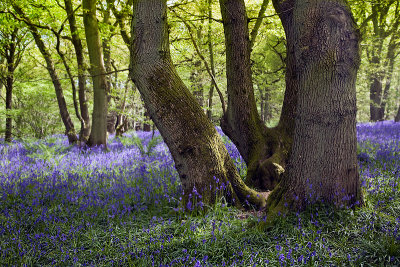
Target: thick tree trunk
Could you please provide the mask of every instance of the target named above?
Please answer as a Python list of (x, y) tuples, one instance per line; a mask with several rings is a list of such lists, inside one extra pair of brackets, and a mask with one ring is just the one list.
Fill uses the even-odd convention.
[(355, 24), (350, 10), (345, 1), (339, 0), (334, 1), (313, 0), (305, 2), (298, 0), (293, 7), (293, 30), (295, 43), (287, 46), (294, 45), (294, 58), (297, 69), (296, 75), (299, 83), (297, 109), (292, 150), (286, 172), (282, 181), (268, 198), (268, 210), (271, 215), (288, 209), (298, 210), (315, 201), (320, 201), (338, 206), (352, 206), (362, 203), (362, 196), (356, 156), (357, 145), (356, 134), (356, 93), (355, 84), (358, 67), (360, 62), (359, 51), (359, 33), (355, 28)]
[(206, 204), (215, 202), (218, 197), (224, 195), (232, 203), (238, 205), (247, 201), (260, 207), (264, 206), (265, 199), (258, 197), (256, 192), (248, 188), (242, 181), (217, 132), (202, 110), (200, 106), (179, 77), (173, 65), (170, 54), (169, 47), (166, 5), (166, 0), (135, 0), (132, 28), (132, 36), (134, 36), (131, 49), (131, 71), (130, 76), (139, 89), (149, 113), (164, 139), (174, 159), (176, 167), (181, 179), (186, 201), (190, 199), (189, 195), (196, 189), (203, 196), (202, 201)]
[(70, 143), (76, 143), (78, 139), (75, 130), (74, 125), (70, 117), (66, 102), (63, 94), (63, 90), (54, 65), (51, 55), (43, 41), (37, 29), (30, 21), (25, 15), (23, 11), (20, 7), (15, 4), (13, 4), (15, 11), (28, 22), (27, 24), (30, 31), (34, 38), (36, 44), (41, 53), (46, 61), (46, 65), (54, 86), (60, 113), (61, 118), (66, 129), (66, 134)]
[(64, 0), (66, 13), (67, 13), (71, 34), (72, 39), (72, 43), (74, 47), (76, 58), (78, 70), (78, 90), (79, 102), (81, 121), (81, 127), (79, 137), (80, 142), (86, 143), (89, 137), (90, 133), (91, 125), (88, 106), (87, 102), (86, 91), (86, 81), (85, 77), (86, 67), (85, 69), (83, 50), (81, 38), (79, 36), (78, 29), (76, 25), (76, 20), (71, 0)]
[(96, 0), (82, 0), (83, 12), (83, 19), (85, 28), (85, 32), (91, 66), (90, 71), (93, 83), (94, 101), (91, 133), (88, 142), (90, 146), (102, 145), (107, 146), (107, 117), (108, 103), (107, 99), (108, 87), (105, 70), (100, 36), (96, 14)]

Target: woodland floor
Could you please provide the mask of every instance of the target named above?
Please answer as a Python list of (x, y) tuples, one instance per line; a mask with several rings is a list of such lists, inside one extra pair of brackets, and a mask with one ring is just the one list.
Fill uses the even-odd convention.
[[(199, 201), (193, 203), (193, 213), (183, 213), (179, 211), (181, 187), (172, 159), (167, 148), (159, 137), (152, 138), (152, 133), (141, 132), (128, 134), (122, 138), (110, 137), (108, 153), (98, 149), (84, 150), (68, 146), (67, 141), (63, 136), (54, 136), (41, 140), (16, 141), (11, 144), (0, 144), (0, 266), (122, 266), (292, 266), (400, 266), (400, 125), (392, 122), (361, 124), (357, 126), (359, 145), (358, 157), (365, 201), (364, 207), (353, 209), (341, 209), (315, 204), (303, 213), (296, 213), (278, 218), (273, 227), (266, 227), (263, 221), (267, 218), (261, 211), (245, 212), (226, 206), (223, 198), (215, 205), (202, 212)], [(227, 138), (222, 137), (242, 176), (246, 175), (246, 168), (235, 147)]]

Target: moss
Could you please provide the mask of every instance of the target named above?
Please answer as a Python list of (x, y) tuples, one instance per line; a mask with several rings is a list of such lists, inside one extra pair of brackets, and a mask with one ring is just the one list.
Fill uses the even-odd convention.
[(288, 197), (288, 191), (285, 187), (280, 184), (278, 184), (268, 197), (266, 205), (266, 212), (267, 218), (265, 222), (263, 222), (261, 227), (265, 227), (267, 228), (273, 226), (275, 221), (281, 216), (286, 216), (291, 210), (294, 206), (294, 200)]

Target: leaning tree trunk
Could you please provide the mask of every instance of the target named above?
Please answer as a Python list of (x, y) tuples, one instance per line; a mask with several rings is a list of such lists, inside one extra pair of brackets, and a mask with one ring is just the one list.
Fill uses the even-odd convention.
[(86, 143), (89, 137), (90, 133), (91, 126), (88, 105), (86, 95), (86, 81), (85, 77), (86, 67), (85, 69), (83, 50), (81, 38), (79, 37), (79, 33), (78, 29), (76, 25), (76, 20), (71, 0), (64, 0), (66, 13), (67, 11), (69, 26), (70, 26), (71, 36), (72, 43), (74, 47), (76, 58), (78, 70), (78, 88), (79, 102), (81, 122), (81, 128), (80, 132), (79, 137), (80, 142)]
[(250, 59), (250, 42), (247, 24), (248, 20), (246, 14), (245, 5), (243, 0), (220, 0), (220, 5), (224, 28), (225, 38), (227, 70), (228, 108), (221, 121), (221, 127), (226, 135), (227, 134), (237, 147), (248, 167), (246, 182), (249, 185), (265, 190), (271, 190), (279, 181), (284, 169), (290, 148), (291, 140), (290, 130), (293, 124), (292, 115), (288, 110), (287, 105), (291, 105), (292, 96), (296, 97), (294, 87), (289, 86), (286, 90), (281, 120), (283, 124), (273, 129), (267, 129), (261, 120), (257, 110), (253, 86)]
[(321, 201), (339, 206), (352, 206), (362, 202), (362, 196), (356, 156), (357, 143), (356, 136), (356, 95), (355, 82), (360, 61), (359, 52), (359, 33), (355, 28), (355, 24), (350, 10), (344, 0), (335, 0), (327, 1), (319, 0), (303, 1), (297, 0), (293, 6), (293, 30), (295, 43), (287, 46), (294, 45), (294, 56), (299, 86), (298, 97), (293, 144), (288, 166), (282, 181), (270, 195), (268, 201), (268, 210), (271, 215), (283, 210), (303, 209), (306, 205), (315, 201)]
[(91, 133), (87, 144), (91, 146), (102, 145), (107, 146), (107, 120), (108, 100), (107, 102), (108, 87), (105, 68), (104, 65), (103, 55), (98, 24), (96, 16), (96, 0), (83, 0), (82, 4), (83, 8), (83, 18), (86, 38), (89, 54), (91, 68), (90, 71), (93, 83), (94, 101)]
[(130, 76), (139, 89), (147, 109), (165, 141), (174, 159), (177, 170), (181, 179), (184, 192), (184, 199), (189, 200), (189, 196), (195, 188), (203, 196), (202, 200), (205, 204), (214, 203), (220, 191), (229, 201), (238, 205), (247, 201), (260, 207), (264, 206), (265, 201), (243, 183), (217, 132), (202, 110), (200, 106), (179, 77), (173, 65), (170, 54), (169, 47), (166, 0), (135, 0), (132, 28), (131, 61), (131, 71)]
[(43, 56), (46, 62), (46, 65), (54, 86), (60, 113), (61, 118), (66, 129), (66, 134), (70, 143), (76, 143), (78, 139), (75, 130), (74, 125), (69, 114), (66, 102), (63, 94), (63, 90), (54, 65), (51, 55), (43, 41), (37, 29), (30, 21), (28, 17), (26, 17), (23, 11), (20, 7), (15, 4), (13, 4), (14, 9), (20, 16), (24, 18), (39, 50)]

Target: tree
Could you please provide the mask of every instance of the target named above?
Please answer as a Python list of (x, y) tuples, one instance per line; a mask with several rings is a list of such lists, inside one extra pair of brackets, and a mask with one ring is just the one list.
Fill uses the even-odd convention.
[[(247, 26), (247, 21), (244, 2), (239, 0), (220, 0), (220, 6), (223, 20), (227, 53), (228, 109), (221, 122), (222, 128), (237, 146), (248, 167), (247, 181), (259, 187), (269, 189), (275, 188), (268, 201), (270, 210), (282, 209), (287, 200), (291, 209), (303, 208), (311, 190), (306, 190), (306, 178), (318, 191), (313, 197), (340, 205), (344, 203), (351, 205), (361, 201), (361, 194), (356, 159), (356, 146), (355, 123), (356, 116), (355, 85), (356, 75), (359, 63), (358, 46), (358, 36), (351, 13), (345, 3), (341, 1), (324, 2), (315, 0), (305, 4), (298, 1), (275, 1), (274, 6), (280, 17), (286, 33), (287, 49), (286, 91), (279, 124), (276, 128), (267, 129), (260, 122), (255, 103), (252, 85), (249, 55), (250, 49)], [(324, 180), (324, 170), (330, 170), (326, 175), (330, 180)], [(331, 149), (325, 144), (335, 144), (335, 150)], [(313, 146), (318, 143), (316, 151)]]
[(104, 64), (102, 48), (98, 24), (96, 16), (96, 0), (83, 0), (82, 4), (83, 8), (83, 13), (85, 32), (90, 61), (90, 71), (93, 81), (94, 103), (92, 118), (92, 124), (91, 133), (88, 142), (88, 144), (92, 146), (99, 145), (107, 145), (107, 114), (108, 106), (107, 95), (109, 90), (106, 76), (106, 72)]
[(14, 82), (15, 80), (14, 73), (16, 69), (21, 61), (23, 54), (28, 43), (25, 32), (19, 28), (20, 25), (16, 24), (14, 20), (8, 16), (4, 14), (1, 18), (2, 23), (6, 24), (9, 26), (0, 30), (0, 57), (5, 60), (5, 70), (4, 75), (0, 75), (0, 82), (5, 86), (6, 92), (6, 116), (5, 139), (6, 142), (11, 142), (12, 138), (12, 123), (13, 119), (10, 113), (12, 109), (12, 102)]
[(201, 194), (204, 203), (214, 203), (219, 189), (227, 197), (230, 202), (239, 205), (247, 201), (261, 207), (265, 205), (265, 200), (243, 183), (218, 134), (200, 106), (178, 76), (171, 59), (169, 47), (166, 0), (135, 0), (133, 6), (132, 38), (131, 51), (131, 71), (130, 76), (139, 89), (149, 113), (164, 139), (174, 159), (176, 168), (181, 178), (185, 199), (189, 205), (190, 195), (195, 190)]
[[(291, 1), (275, 1), (274, 5), (279, 14), (287, 36), (287, 84), (280, 122), (276, 128), (269, 129), (264, 126), (259, 117), (255, 103), (250, 66), (250, 46), (244, 0), (220, 0), (225, 35), (227, 66), (228, 96), (228, 109), (221, 122), (222, 128), (237, 146), (248, 167), (248, 178), (261, 177), (265, 187), (275, 188), (268, 201), (270, 211), (274, 213), (286, 207), (290, 209), (304, 208), (309, 200), (323, 200), (339, 205), (353, 205), (362, 201), (356, 158), (356, 146), (355, 123), (356, 114), (355, 97), (355, 82), (359, 61), (358, 41), (359, 37), (350, 11), (343, 1), (313, 1), (306, 3)], [(188, 93), (172, 66), (169, 50), (164, 10), (166, 2), (154, 1), (134, 1), (133, 41), (131, 51), (131, 77), (137, 85), (152, 118), (155, 122), (171, 151), (186, 194), (195, 186), (204, 189), (210, 173), (209, 168), (219, 164), (215, 157), (217, 151), (209, 146), (211, 140), (217, 140), (192, 95)], [(233, 175), (223, 179), (234, 185), (239, 180)], [(285, 166), (291, 148), (289, 164)], [(287, 169), (282, 179), (283, 165)]]
[[(250, 57), (251, 49), (247, 21), (246, 8), (243, 0), (220, 0), (220, 4), (225, 36), (228, 102), (227, 111), (221, 120), (221, 127), (226, 135), (234, 142), (246, 163), (248, 169), (246, 183), (262, 190), (272, 190), (280, 180), (282, 174), (286, 164), (292, 140), (292, 134), (294, 126), (294, 110), (296, 106), (296, 99), (297, 85), (292, 74), (294, 72), (290, 47), (288, 46), (288, 55), (286, 87), (285, 96), (279, 125), (274, 128), (267, 128), (261, 120), (257, 110), (254, 94)], [(257, 37), (254, 33), (253, 38)]]
[(365, 1), (351, 0), (350, 4), (356, 16), (363, 37), (362, 44), (364, 55), (364, 59), (367, 63), (366, 74), (369, 81), (369, 119), (372, 121), (381, 121), (385, 119), (387, 111), (387, 106), (391, 92), (391, 87), (393, 87), (392, 80), (395, 60), (398, 54), (399, 43), (398, 40), (400, 19), (398, 15), (400, 6), (400, 1), (396, 0), (380, 1), (375, 1), (371, 2)]
[[(65, 132), (67, 136), (70, 143), (76, 143), (78, 139), (76, 135), (75, 129), (69, 113), (63, 92), (63, 89), (56, 71), (53, 59), (52, 60), (51, 54), (45, 44), (38, 30), (39, 25), (33, 23), (30, 18), (26, 16), (22, 8), (13, 1), (12, 5), (15, 11), (19, 16), (18, 18), (14, 13), (15, 18), (20, 20), (26, 23), (28, 28), (34, 39), (37, 46), (45, 60), (47, 69), (52, 80), (54, 86), (60, 113), (60, 115), (65, 127)], [(49, 29), (50, 28), (45, 26), (41, 28)]]
[(90, 129), (91, 125), (86, 94), (86, 82), (85, 75), (86, 69), (84, 61), (84, 56), (82, 42), (78, 30), (75, 13), (73, 7), (71, 0), (64, 0), (65, 6), (65, 10), (67, 14), (68, 18), (69, 26), (71, 34), (71, 41), (74, 47), (76, 58), (77, 65), (78, 69), (78, 83), (80, 114), (79, 118), (81, 122), (81, 128), (79, 137), (80, 141), (86, 143), (90, 135)]
[[(370, 88), (370, 121), (380, 121), (384, 120), (385, 110), (393, 73), (396, 50), (398, 48), (399, 44), (396, 39), (399, 32), (400, 16), (395, 16), (391, 19), (391, 9), (394, 9), (394, 14), (398, 14), (400, 1), (392, 1), (371, 3), (371, 10), (372, 15), (370, 19), (372, 23), (373, 33), (373, 40), (371, 44), (366, 47), (367, 56), (371, 66), (371, 72), (370, 76), (371, 81)], [(368, 17), (363, 24), (367, 27)], [(388, 50), (383, 49), (386, 45)]]
[(296, 70), (296, 75), (299, 86), (292, 149), (287, 168), (282, 181), (272, 193), (268, 200), (268, 207), (272, 214), (287, 209), (302, 209), (309, 203), (315, 201), (322, 201), (335, 204), (337, 206), (351, 206), (362, 203), (362, 196), (356, 157), (356, 97), (355, 82), (360, 61), (359, 52), (359, 41), (360, 37), (350, 10), (345, 1), (340, 0), (328, 1), (314, 0), (305, 2), (288, 0), (284, 1), (275, 0), (274, 4), (277, 11), (281, 14), (286, 14), (288, 20), (283, 24), (287, 35), (291, 34), (296, 42), (292, 42), (292, 38), (287, 38), (288, 46), (292, 46), (294, 54), (293, 60)]

